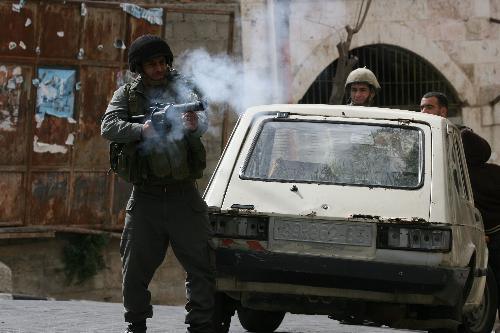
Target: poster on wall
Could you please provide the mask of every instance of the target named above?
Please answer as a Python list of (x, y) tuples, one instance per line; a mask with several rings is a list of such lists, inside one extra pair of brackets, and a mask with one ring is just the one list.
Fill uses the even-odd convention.
[(13, 66), (0, 64), (0, 131), (15, 131), (18, 125), (20, 103), (24, 79), (22, 73), (22, 68), (19, 66)]
[(62, 118), (73, 118), (74, 102), (75, 97), (74, 93), (74, 89), (76, 81), (76, 70), (72, 69), (42, 68), (39, 68), (37, 74), (38, 78), (37, 101), (37, 112), (38, 116), (43, 116), (47, 114)]

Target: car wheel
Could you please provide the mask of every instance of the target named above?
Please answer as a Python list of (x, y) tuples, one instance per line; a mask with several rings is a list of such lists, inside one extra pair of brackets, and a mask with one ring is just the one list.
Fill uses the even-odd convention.
[(268, 333), (274, 332), (279, 326), (283, 320), (285, 313), (283, 312), (279, 312), (256, 310), (251, 309), (243, 307), (239, 307), (237, 310), (239, 320), (242, 326), (249, 332)]
[(235, 313), (237, 301), (234, 300), (225, 294), (221, 292), (217, 292), (215, 296), (215, 303), (213, 320), (214, 330), (215, 333), (228, 333), (230, 328), (231, 318)]
[(470, 313), (464, 314), (462, 323), (458, 326), (457, 330), (439, 329), (429, 330), (428, 333), (491, 333), (495, 322), (497, 309), (498, 300), (497, 287), (492, 269), (488, 268), (486, 283), (483, 298), (479, 307)]
[(497, 309), (498, 300), (497, 287), (493, 271), (488, 266), (487, 278), (482, 301), (479, 307), (472, 312), (464, 315), (463, 323), (459, 328), (459, 333), (490, 333), (492, 330), (495, 322)]

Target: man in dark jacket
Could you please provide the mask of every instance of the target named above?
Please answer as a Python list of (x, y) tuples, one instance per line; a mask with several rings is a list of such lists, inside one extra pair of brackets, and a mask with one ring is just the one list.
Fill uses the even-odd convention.
[(495, 275), (497, 286), (500, 286), (500, 166), (487, 162), (491, 155), (491, 148), (487, 141), (469, 129), (462, 129), (461, 134), (473, 193), (475, 205), (479, 210), (483, 220), (487, 241), (489, 253), (489, 266)]
[(206, 117), (203, 113), (189, 112), (182, 114), (168, 114), (169, 127), (159, 128), (149, 120), (142, 124), (130, 121), (131, 116), (146, 115), (156, 103), (184, 103), (197, 100), (198, 96), (190, 83), (172, 69), (173, 55), (167, 43), (158, 36), (145, 35), (138, 38), (131, 44), (128, 55), (129, 69), (140, 74), (134, 81), (119, 88), (112, 97), (101, 124), (101, 134), (108, 140), (126, 145), (128, 155), (118, 161), (121, 165), (121, 175), (133, 184), (133, 191), (127, 204), (125, 223), (120, 246), (123, 278), (123, 299), (125, 310), (125, 321), (129, 323), (126, 332), (146, 333), (146, 319), (152, 317), (151, 295), (148, 286), (156, 270), (164, 259), (169, 244), (186, 272), (187, 315), (185, 321), (189, 325), (188, 332), (213, 333), (211, 321), (214, 304), (214, 268), (209, 255), (209, 240), (211, 235), (206, 205), (196, 188), (195, 180), (201, 177), (206, 164), (204, 148), (200, 138), (206, 128)]
[[(474, 199), (475, 206), (480, 212), (483, 220), (489, 253), (489, 266), (495, 275), (497, 286), (500, 286), (500, 175), (500, 166), (494, 164), (486, 163), (491, 155), (491, 148), (487, 141), (480, 136), (476, 134), (469, 128), (464, 126), (460, 126), (460, 130)], [(448, 100), (446, 95), (440, 92), (428, 92), (422, 97), (420, 105), (421, 112), (441, 116), (446, 118), (448, 114)]]

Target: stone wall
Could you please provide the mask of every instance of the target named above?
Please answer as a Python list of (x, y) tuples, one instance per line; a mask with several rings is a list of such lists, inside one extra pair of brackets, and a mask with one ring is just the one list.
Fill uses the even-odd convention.
[[(63, 248), (71, 238), (66, 235), (58, 235), (54, 238), (31, 240), (5, 240), (0, 243), (0, 257), (4, 263), (12, 272), (12, 289), (7, 291), (15, 295), (23, 295), (52, 298), (60, 300), (77, 299), (83, 299), (100, 301), (121, 302), (121, 264), (119, 252), (119, 239), (113, 237), (103, 251), (105, 266), (98, 274), (80, 284), (75, 281), (68, 283), (64, 271)], [(150, 287), (153, 304), (164, 304), (177, 305), (185, 302), (184, 284), (185, 274), (175, 257), (169, 249), (167, 257), (155, 275)]]
[[(413, 52), (428, 61), (439, 70), (454, 88), (463, 104), (462, 115), (464, 124), (471, 127), (476, 131), (487, 138), (496, 154), (500, 154), (500, 105), (489, 105), (500, 93), (500, 24), (493, 22), (490, 18), (500, 19), (500, 0), (424, 0), (420, 1), (406, 0), (378, 0), (372, 2), (366, 21), (360, 32), (352, 40), (351, 49), (367, 45), (380, 43), (399, 46)], [(242, 0), (243, 59), (247, 62), (247, 68), (258, 68), (262, 71), (272, 73), (273, 62), (256, 55), (261, 51), (252, 51), (255, 39), (265, 41), (271, 30), (269, 26), (269, 6), (278, 7), (282, 4), (288, 4), (290, 12), (289, 27), (289, 38), (290, 60), (288, 64), (280, 64), (280, 69), (287, 65), (291, 74), (291, 83), (282, 89), (290, 89), (291, 102), (298, 102), (321, 71), (339, 56), (335, 45), (346, 36), (345, 24), (354, 26), (361, 1), (346, 0), (330, 1), (325, 0), (311, 1), (302, 0), (282, 1)]]

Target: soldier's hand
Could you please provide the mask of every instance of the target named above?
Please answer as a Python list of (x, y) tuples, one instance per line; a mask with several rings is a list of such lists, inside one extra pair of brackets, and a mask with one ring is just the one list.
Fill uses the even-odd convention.
[(149, 139), (154, 137), (157, 136), (157, 132), (155, 130), (151, 121), (152, 120), (148, 120), (143, 124), (142, 135), (143, 139)]
[(185, 128), (191, 131), (193, 131), (197, 129), (198, 125), (198, 117), (196, 113), (197, 112), (191, 111), (183, 114), (182, 117), (183, 123)]

